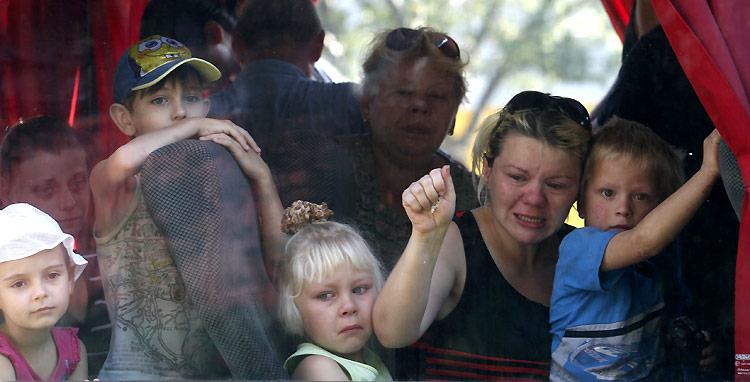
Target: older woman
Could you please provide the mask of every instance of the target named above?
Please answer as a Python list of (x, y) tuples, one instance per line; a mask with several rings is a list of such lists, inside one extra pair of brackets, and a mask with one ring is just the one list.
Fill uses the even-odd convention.
[[(590, 125), (586, 109), (575, 100), (551, 96), (537, 92), (522, 92), (511, 99), (504, 109), (485, 121), (476, 139), (473, 154), (473, 168), (479, 176), (478, 191), (484, 206), (461, 213), (448, 226), (440, 250), (425, 245), (430, 237), (420, 233), (420, 228), (415, 221), (414, 237), (388, 279), (377, 301), (373, 315), (376, 334), (386, 347), (404, 347), (422, 338), (416, 347), (427, 354), (418, 365), (405, 365), (416, 370), (416, 375), (402, 374), (398, 376), (421, 379), (450, 378), (489, 379), (548, 379), (551, 340), (548, 322), (554, 271), (563, 223), (577, 195), (583, 160), (590, 137)], [(439, 208), (433, 217), (435, 221), (444, 218)]]
[(346, 147), (353, 160), (356, 205), (353, 216), (359, 227), (366, 231), (375, 242), (376, 251), (388, 270), (394, 266), (409, 237), (411, 226), (401, 204), (401, 194), (406, 187), (433, 168), (449, 164), (456, 188), (459, 208), (472, 208), (476, 206), (471, 177), (467, 169), (439, 149), (446, 136), (452, 134), (458, 108), (466, 93), (466, 83), (458, 44), (446, 34), (427, 28), (414, 29), (398, 28), (378, 34), (371, 44), (369, 53), (363, 65), (364, 75), (361, 108), (363, 120), (369, 125), (369, 134), (355, 137), (341, 137), (337, 140)]

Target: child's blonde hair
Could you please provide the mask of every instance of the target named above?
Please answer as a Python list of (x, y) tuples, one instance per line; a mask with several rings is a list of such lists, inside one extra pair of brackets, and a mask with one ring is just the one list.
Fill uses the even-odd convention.
[(658, 193), (657, 197), (662, 201), (674, 192), (683, 184), (685, 176), (682, 164), (682, 155), (650, 129), (642, 124), (613, 116), (600, 128), (596, 130), (593, 136), (591, 146), (584, 167), (579, 194), (578, 206), (585, 206), (585, 187), (590, 180), (595, 166), (602, 161), (623, 157), (632, 165), (643, 167), (653, 183)]
[(342, 266), (346, 265), (354, 270), (372, 272), (375, 287), (379, 292), (384, 282), (382, 265), (373, 254), (366, 242), (358, 232), (350, 226), (335, 222), (324, 221), (307, 224), (289, 240), (286, 246), (280, 281), (279, 306), (279, 316), (289, 332), (298, 335), (304, 335), (302, 318), (294, 300), (301, 292), (305, 283), (314, 282), (321, 282), (331, 275)]

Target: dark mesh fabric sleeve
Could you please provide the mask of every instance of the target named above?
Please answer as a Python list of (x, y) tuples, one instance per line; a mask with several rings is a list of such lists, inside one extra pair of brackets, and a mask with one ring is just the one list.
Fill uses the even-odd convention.
[(191, 298), (209, 334), (231, 371), (233, 378), (259, 380), (288, 379), (267, 328), (273, 324), (272, 306), (275, 300), (273, 288), (265, 272), (261, 256), (258, 221), (249, 183), (228, 151), (217, 144), (205, 141), (187, 140), (168, 145), (152, 153), (143, 165), (141, 173), (142, 188), (148, 209), (158, 227), (162, 231)]

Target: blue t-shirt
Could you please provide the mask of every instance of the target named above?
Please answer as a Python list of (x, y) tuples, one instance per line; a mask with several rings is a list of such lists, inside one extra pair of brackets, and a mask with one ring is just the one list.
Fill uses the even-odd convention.
[(591, 227), (577, 229), (568, 235), (561, 243), (551, 299), (550, 322), (552, 337), (552, 362), (550, 377), (552, 381), (636, 380), (648, 376), (661, 352), (660, 329), (660, 319), (664, 303), (653, 279), (635, 271), (634, 267), (627, 267), (607, 272), (599, 272), (606, 246), (617, 231), (604, 231)]

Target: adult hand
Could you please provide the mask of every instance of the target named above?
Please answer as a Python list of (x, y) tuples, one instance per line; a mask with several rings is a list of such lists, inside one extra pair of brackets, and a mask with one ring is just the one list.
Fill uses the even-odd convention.
[(444, 232), (451, 220), (455, 210), (456, 197), (449, 166), (445, 165), (441, 168), (434, 169), (429, 173), (410, 185), (402, 194), (402, 203), (415, 231), (422, 233), (430, 233), (440, 228)]

